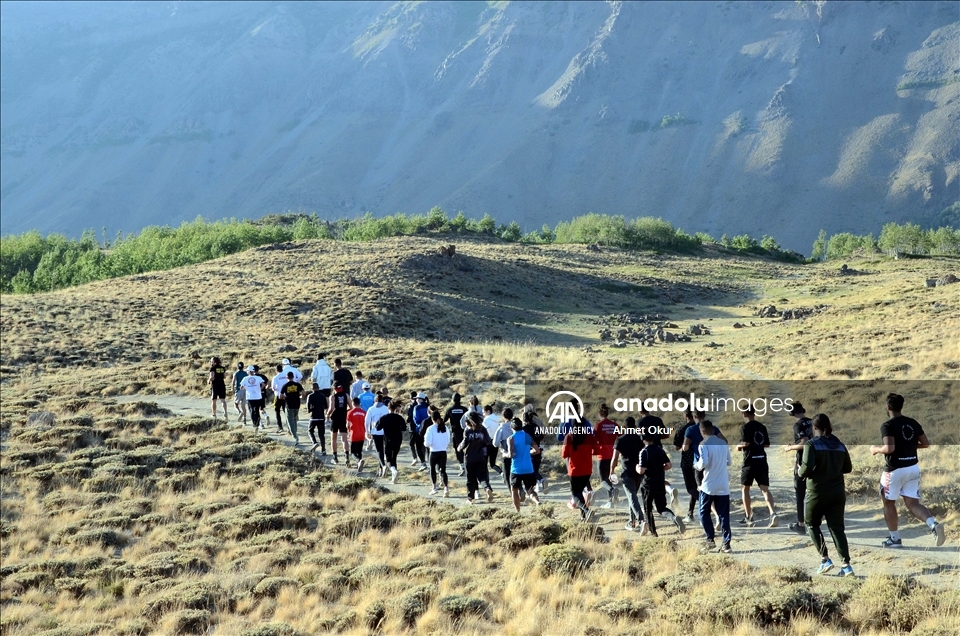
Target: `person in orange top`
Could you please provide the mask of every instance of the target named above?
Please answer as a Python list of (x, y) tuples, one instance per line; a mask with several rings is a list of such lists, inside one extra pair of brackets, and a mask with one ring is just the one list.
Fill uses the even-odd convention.
[(610, 508), (617, 504), (617, 490), (610, 480), (610, 469), (615, 443), (618, 436), (617, 430), (618, 426), (616, 422), (608, 418), (610, 408), (605, 404), (601, 404), (599, 410), (600, 419), (594, 426), (594, 432), (596, 443), (594, 452), (599, 461), (599, 473), (601, 481), (607, 492), (608, 500), (602, 507)]
[[(352, 399), (353, 407), (347, 414), (347, 420), (351, 442), (350, 447), (350, 454), (356, 458), (357, 462), (357, 466), (356, 470), (358, 474), (361, 472), (364, 462), (362, 454), (366, 433), (365, 421), (366, 413), (360, 406), (360, 400), (358, 396)], [(349, 455), (347, 460), (349, 468)]]
[(594, 436), (584, 427), (573, 426), (565, 437), (561, 453), (561, 457), (567, 460), (572, 494), (577, 506), (580, 510), (582, 521), (589, 521), (593, 515), (586, 498), (590, 488), (590, 479), (593, 469), (593, 455), (596, 444)]

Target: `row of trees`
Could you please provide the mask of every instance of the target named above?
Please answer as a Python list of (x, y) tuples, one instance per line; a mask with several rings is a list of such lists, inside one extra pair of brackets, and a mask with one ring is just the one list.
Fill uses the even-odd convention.
[(875, 239), (872, 234), (864, 235), (855, 235), (851, 233), (839, 233), (828, 236), (825, 230), (821, 230), (813, 245), (811, 261), (832, 260), (858, 255), (885, 254), (890, 256), (903, 255), (923, 256), (936, 255), (960, 255), (960, 230), (956, 230), (951, 227), (942, 227), (935, 229), (924, 229), (916, 224), (907, 223), (902, 225), (895, 223), (888, 223), (883, 226), (879, 238)]
[[(397, 214), (378, 218), (368, 214), (358, 219), (329, 221), (302, 214), (272, 215), (256, 221), (234, 219), (211, 222), (199, 218), (175, 228), (151, 226), (137, 234), (119, 235), (110, 243), (105, 234), (100, 242), (91, 230), (77, 240), (58, 234), (43, 236), (36, 231), (0, 238), (0, 292), (25, 293), (47, 291), (113, 277), (162, 270), (202, 262), (262, 245), (294, 240), (317, 239), (352, 241), (370, 241), (389, 237), (438, 233), (474, 234), (512, 242), (543, 244), (598, 244), (629, 249), (682, 252), (694, 252), (709, 243), (742, 253), (761, 255), (787, 260), (802, 260), (802, 255), (783, 250), (775, 239), (767, 235), (758, 240), (746, 234), (717, 240), (704, 233), (689, 234), (662, 219), (647, 217), (634, 219), (592, 213), (524, 234), (518, 222), (499, 224), (488, 214), (479, 219), (467, 218), (462, 211), (450, 218), (439, 206), (422, 215)], [(922, 230), (917, 225), (885, 225), (879, 240), (842, 233), (828, 238), (824, 232), (814, 245), (814, 259), (839, 258), (860, 250), (923, 254), (960, 254), (960, 232), (952, 229)]]

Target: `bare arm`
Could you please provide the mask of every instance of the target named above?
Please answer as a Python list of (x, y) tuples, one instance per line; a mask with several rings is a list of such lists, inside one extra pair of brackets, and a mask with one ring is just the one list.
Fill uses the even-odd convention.
[(612, 475), (615, 471), (619, 460), (620, 454), (619, 450), (615, 449), (614, 450), (611, 460), (610, 468), (610, 472)]
[(874, 445), (869, 448), (872, 455), (882, 454), (886, 455), (894, 453), (895, 447), (895, 438), (891, 436), (883, 436), (883, 445)]
[(664, 471), (672, 469), (672, 463), (668, 461), (664, 466)]
[(922, 449), (929, 448), (931, 444), (925, 434), (922, 434), (918, 439), (918, 449)]

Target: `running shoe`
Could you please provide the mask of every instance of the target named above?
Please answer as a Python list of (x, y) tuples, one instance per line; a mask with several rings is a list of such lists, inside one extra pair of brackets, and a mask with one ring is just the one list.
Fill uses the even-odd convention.
[(825, 559), (820, 565), (817, 570), (817, 574), (825, 574), (834, 568), (834, 563), (829, 559)]
[(245, 419), (242, 414), (238, 414), (237, 419), (238, 422), (243, 421), (245, 422)]
[(380, 466), (378, 472), (378, 477), (382, 478), (385, 474), (386, 470), (386, 466)]
[(497, 472), (498, 476), (503, 474), (503, 472), (502, 468), (498, 465), (494, 465), (493, 467), (496, 472)]
[(724, 542), (721, 546), (719, 550), (719, 552), (724, 553), (730, 553), (733, 551), (729, 542)]
[(684, 534), (686, 528), (683, 519), (680, 517), (675, 515), (673, 520), (679, 530), (680, 534)]
[(458, 474), (458, 476), (464, 476), (465, 474), (465, 468), (464, 464), (460, 464), (460, 468)]
[(412, 467), (418, 466), (416, 465), (419, 463), (421, 463), (418, 458), (414, 457), (410, 465)]
[(494, 496), (494, 492), (491, 487), (486, 489), (488, 503), (489, 502), (493, 502)]
[(316, 450), (319, 446), (319, 444), (317, 443), (315, 443), (311, 446), (310, 451), (312, 452)]
[(435, 486), (429, 493), (429, 495), (434, 496), (432, 495), (437, 495), (439, 491), (438, 490)]
[(778, 527), (778, 518), (776, 514), (771, 515), (767, 528), (774, 528)]
[(641, 521), (639, 524), (639, 529), (638, 531), (640, 536), (644, 536), (648, 534), (648, 529), (646, 521)]
[(391, 484), (395, 484), (397, 479), (398, 473), (397, 469), (396, 468), (391, 466), (390, 468), (391, 476)]
[(638, 528), (630, 522), (627, 522), (624, 528), (626, 530), (630, 532), (636, 532)]
[(298, 441), (300, 440), (295, 440), (294, 447), (298, 447), (302, 444)]
[(902, 548), (903, 546), (901, 539), (894, 540), (892, 537), (888, 537), (887, 539), (882, 542), (881, 547), (884, 548)]
[(428, 469), (428, 465), (426, 463), (422, 463), (420, 468), (419, 468), (418, 472), (424, 472)]
[(737, 523), (744, 526), (753, 527), (755, 524), (754, 520), (745, 516)]
[(708, 551), (715, 551), (717, 547), (714, 538), (705, 540), (703, 548)]
[(339, 457), (337, 453), (334, 453), (333, 456), (333, 463), (335, 464), (339, 464)]
[(789, 529), (801, 535), (806, 535), (807, 533), (805, 525), (801, 523), (789, 523)]
[(936, 539), (936, 546), (942, 546), (945, 541), (945, 531), (944, 527), (942, 523), (936, 523), (934, 527), (931, 531)]
[(567, 505), (570, 509), (575, 510), (577, 509), (577, 501), (575, 498), (571, 497), (568, 501)]
[(475, 500), (471, 498), (467, 497), (469, 498), (467, 500), (468, 504), (473, 505), (475, 504)]
[(444, 498), (448, 498), (449, 496), (449, 488), (447, 487), (445, 487), (443, 492), (443, 496)]
[(854, 576), (854, 571), (850, 564), (844, 564), (839, 573), (839, 576), (844, 577)]
[(585, 503), (588, 508), (592, 506), (594, 496), (594, 492), (591, 490), (585, 490), (583, 494), (584, 494)]
[(359, 474), (361, 472), (364, 465), (365, 461), (364, 459), (360, 459), (358, 463), (356, 468), (356, 472)]
[(676, 488), (671, 488), (671, 501), (670, 508), (677, 508), (679, 503), (679, 496), (678, 492)]

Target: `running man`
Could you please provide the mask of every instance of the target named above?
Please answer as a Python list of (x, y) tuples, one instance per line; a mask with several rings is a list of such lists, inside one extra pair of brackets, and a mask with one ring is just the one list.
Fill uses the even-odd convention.
[(363, 379), (361, 387), (361, 391), (358, 397), (360, 401), (360, 407), (367, 411), (372, 408), (376, 400), (376, 396), (371, 389), (371, 385)]
[(292, 370), (287, 373), (287, 381), (281, 389), (286, 410), (288, 426), (294, 439), (295, 446), (299, 446), (298, 423), (298, 415), (301, 402), (304, 396), (304, 390), (301, 384), (295, 379), (295, 375)]
[(334, 362), (335, 366), (333, 373), (333, 382), (335, 383), (339, 382), (344, 390), (345, 394), (347, 394), (354, 381), (353, 376), (349, 369), (343, 367), (341, 358), (336, 358)]
[(883, 501), (883, 513), (890, 535), (881, 545), (885, 548), (901, 548), (903, 543), (898, 530), (898, 517), (896, 502), (902, 495), (906, 507), (914, 517), (926, 523), (935, 540), (937, 546), (941, 546), (945, 540), (944, 526), (937, 522), (930, 510), (920, 502), (920, 472), (917, 450), (931, 446), (921, 426), (916, 420), (902, 415), (904, 397), (891, 392), (886, 399), (886, 409), (890, 418), (879, 427), (884, 445), (870, 447), (871, 455), (885, 454), (885, 467), (880, 484), (880, 495)]
[(365, 426), (368, 438), (372, 440), (376, 449), (379, 465), (378, 477), (383, 477), (386, 471), (386, 465), (384, 443), (384, 435), (383, 431), (376, 428), (376, 424), (381, 417), (389, 412), (388, 404), (388, 399), (383, 393), (377, 393), (374, 405), (366, 412), (365, 421)]
[(317, 354), (317, 361), (312, 370), (311, 375), (311, 381), (319, 385), (321, 391), (328, 399), (331, 395), (332, 379), (332, 371), (325, 359), (325, 353), (322, 352)]
[(617, 430), (618, 424), (609, 418), (609, 407), (605, 404), (601, 404), (599, 410), (600, 419), (594, 428), (596, 441), (595, 452), (599, 460), (598, 465), (601, 484), (605, 487), (608, 499), (602, 508), (611, 508), (617, 502), (617, 490), (610, 479), (611, 471), (611, 466), (615, 443), (618, 436)]
[(690, 497), (688, 512), (685, 522), (694, 523), (694, 511), (699, 497), (698, 484), (693, 466), (694, 460), (694, 450), (683, 450), (686, 431), (691, 427), (697, 426), (692, 411), (688, 410), (685, 413), (685, 423), (675, 429), (673, 441), (675, 449), (681, 452), (681, 469), (683, 476), (685, 489)]
[[(695, 468), (694, 472), (697, 485), (699, 491), (702, 483), (704, 474), (702, 469), (696, 469), (696, 463), (700, 457), (700, 446), (704, 438), (701, 432), (704, 426), (704, 422), (708, 424), (708, 428), (714, 431), (713, 435), (726, 443), (727, 441), (718, 427), (706, 420), (706, 415), (705, 411), (694, 411), (693, 414), (698, 426), (688, 427), (686, 432), (682, 451), (692, 451), (694, 460)], [(715, 528), (718, 531), (722, 529), (718, 515)], [(698, 507), (701, 499), (698, 491)]]
[(464, 433), (463, 439), (457, 450), (464, 454), (466, 463), (468, 500), (472, 505), (479, 497), (479, 485), (484, 484), (488, 502), (492, 502), (494, 495), (489, 479), (489, 472), (487, 466), (487, 450), (492, 441), (487, 431), (482, 424), (482, 418), (475, 413), (470, 413), (466, 419), (468, 429)]
[(732, 464), (729, 448), (726, 441), (719, 437), (719, 432), (710, 421), (704, 419), (698, 425), (699, 433), (703, 440), (699, 445), (699, 453), (694, 467), (703, 474), (700, 486), (699, 517), (706, 536), (705, 548), (709, 550), (716, 548), (715, 539), (715, 529), (710, 516), (711, 506), (719, 517), (723, 541), (719, 552), (731, 553), (730, 500), (729, 477), (728, 467)]
[(451, 435), (438, 412), (431, 415), (431, 421), (425, 432), (424, 439), (425, 446), (430, 452), (430, 472), (432, 487), (430, 495), (436, 495), (438, 491), (437, 475), (439, 473), (443, 486), (443, 494), (445, 498), (449, 497), (449, 491), (448, 478), (446, 470), (447, 450), (451, 440)]
[(426, 428), (430, 423), (431, 410), (426, 393), (421, 392), (417, 394), (415, 402), (411, 410), (411, 423), (410, 446), (413, 459), (411, 466), (416, 466), (419, 460), (421, 473), (427, 470), (426, 457), (426, 450), (424, 444), (423, 435)]
[(326, 412), (328, 408), (328, 402), (327, 397), (320, 388), (319, 383), (313, 383), (312, 391), (307, 398), (307, 409), (310, 414), (310, 421), (308, 431), (313, 444), (310, 450), (314, 451), (319, 447), (321, 450), (320, 457), (326, 456), (325, 443), (325, 430)]
[(291, 371), (294, 375), (294, 380), (299, 383), (303, 380), (303, 374), (292, 364), (290, 359), (285, 358), (282, 360), (283, 370), (284, 374), (291, 373)]
[(672, 465), (662, 445), (660, 434), (647, 431), (642, 437), (644, 446), (639, 455), (639, 459), (636, 471), (642, 478), (640, 487), (646, 521), (645, 527), (641, 527), (641, 536), (646, 529), (654, 538), (658, 536), (653, 515), (654, 505), (659, 514), (675, 524), (682, 535), (686, 530), (683, 522), (666, 504), (666, 488), (665, 471), (671, 469)]
[(403, 405), (399, 398), (390, 402), (388, 413), (380, 417), (375, 425), (376, 430), (382, 431), (384, 436), (385, 459), (391, 473), (391, 483), (396, 483), (398, 474), (397, 463), (397, 456), (402, 445), (403, 432), (406, 428), (406, 423), (403, 417), (399, 413)]
[(364, 465), (363, 452), (363, 448), (366, 436), (366, 432), (365, 421), (366, 413), (360, 406), (360, 400), (358, 396), (352, 399), (352, 408), (347, 414), (347, 418), (350, 434), (350, 455), (347, 456), (347, 467), (350, 467), (349, 457), (352, 456), (356, 459), (356, 471), (359, 475)]
[(332, 448), (334, 465), (339, 463), (338, 450), (338, 436), (342, 442), (346, 461), (349, 466), (349, 449), (347, 423), (347, 415), (350, 405), (349, 400), (340, 382), (334, 382), (334, 391), (326, 415), (330, 423), (332, 439)]
[(627, 531), (638, 531), (643, 534), (645, 527), (645, 518), (639, 496), (641, 476), (637, 469), (639, 465), (639, 456), (644, 447), (643, 439), (636, 433), (637, 425), (634, 417), (630, 416), (625, 419), (624, 427), (626, 431), (617, 438), (611, 460), (611, 471), (615, 478), (615, 471), (621, 457), (623, 461), (623, 471), (620, 477), (621, 484), (627, 496), (629, 511), (629, 520), (626, 526)]
[(581, 514), (581, 520), (587, 522), (593, 517), (593, 512), (589, 507), (592, 490), (590, 486), (590, 479), (593, 469), (593, 455), (595, 448), (595, 440), (593, 434), (585, 433), (580, 426), (571, 427), (565, 437), (560, 457), (567, 460), (568, 473), (572, 495)]
[(797, 522), (789, 524), (790, 529), (802, 535), (807, 533), (805, 522), (805, 507), (806, 479), (801, 478), (798, 473), (802, 460), (803, 451), (807, 442), (813, 438), (812, 422), (805, 414), (805, 410), (801, 402), (793, 402), (790, 413), (795, 419), (793, 427), (794, 441), (793, 445), (783, 445), (783, 452), (796, 452), (796, 459), (793, 471), (793, 475), (796, 497)]
[[(490, 468), (497, 471), (498, 475), (502, 475), (503, 471), (497, 463), (498, 446), (495, 442), (496, 435), (500, 427), (501, 419), (499, 415), (493, 414), (493, 405), (485, 405), (482, 412), (478, 414), (484, 418), (482, 422), (491, 440), (490, 446), (488, 448), (488, 459)], [(467, 413), (477, 413), (472, 407)], [(477, 399), (474, 396), (471, 400)]]
[(241, 390), (243, 390), (250, 409), (251, 420), (254, 431), (259, 430), (261, 413), (264, 407), (264, 402), (262, 390), (265, 385), (263, 378), (256, 374), (256, 370), (254, 366), (249, 366), (246, 368), (247, 374), (241, 381)]
[[(529, 403), (524, 406), (522, 419), (525, 430), (542, 450), (543, 447), (542, 442), (545, 436), (545, 428), (542, 421), (538, 416), (532, 403)], [(543, 458), (542, 452), (534, 455), (533, 460), (534, 471), (537, 482), (536, 488), (536, 492), (546, 495), (547, 489), (547, 482), (540, 470)], [(512, 419), (512, 413), (510, 417)]]
[(222, 364), (219, 357), (211, 357), (208, 383), (211, 385), (212, 409), (213, 419), (217, 420), (217, 399), (221, 401), (223, 408), (225, 422), (228, 420), (228, 414), (226, 404), (226, 396), (225, 377), (226, 369)]
[(854, 572), (850, 564), (850, 555), (844, 527), (845, 493), (844, 474), (852, 473), (852, 463), (847, 449), (832, 433), (832, 426), (827, 414), (817, 414), (813, 421), (813, 439), (805, 444), (798, 476), (811, 482), (806, 490), (805, 511), (805, 522), (814, 545), (822, 558), (817, 574), (825, 574), (834, 567), (829, 555), (820, 525), (824, 517), (838, 553), (842, 560), (841, 576), (852, 576)]
[(234, 405), (238, 415), (238, 422), (242, 421), (245, 426), (247, 417), (247, 406), (245, 392), (241, 390), (241, 380), (248, 375), (244, 369), (246, 365), (242, 361), (237, 363), (237, 368), (232, 377), (232, 383), (234, 395)]
[(460, 448), (462, 442), (464, 437), (464, 428), (462, 420), (468, 409), (461, 405), (461, 394), (455, 393), (452, 398), (454, 403), (449, 407), (444, 415), (444, 422), (449, 423), (452, 435), (452, 442), (454, 446), (457, 460), (460, 468), (458, 476), (463, 476), (465, 472), (464, 455)]
[(756, 481), (770, 513), (768, 528), (777, 528), (778, 522), (773, 498), (769, 488), (769, 469), (765, 450), (770, 446), (770, 440), (766, 427), (755, 419), (755, 411), (752, 405), (740, 411), (745, 423), (741, 426), (739, 443), (736, 448), (743, 453), (743, 464), (741, 472), (741, 489), (745, 515), (739, 524), (753, 527), (754, 523), (750, 493), (751, 485)]
[(510, 459), (510, 473), (513, 479), (511, 483), (514, 507), (519, 513), (521, 504), (521, 487), (537, 506), (541, 503), (535, 491), (536, 479), (533, 467), (532, 456), (540, 453), (540, 448), (530, 435), (523, 431), (523, 424), (520, 419), (514, 417), (511, 421), (511, 428), (514, 432), (507, 440), (507, 448), (503, 456)]
[(283, 372), (283, 364), (278, 364), (275, 368), (277, 372), (272, 379), (270, 384), (271, 388), (274, 393), (274, 408), (277, 420), (278, 432), (282, 434), (284, 432), (281, 414), (284, 408), (284, 396), (282, 389), (288, 380), (286, 373)]
[(253, 365), (253, 374), (260, 378), (262, 386), (261, 397), (262, 402), (260, 406), (261, 414), (261, 425), (265, 421), (264, 431), (270, 424), (269, 412), (267, 404), (275, 395), (270, 384), (270, 380), (266, 375), (262, 373), (258, 365)]
[(358, 370), (355, 375), (355, 380), (352, 384), (350, 388), (350, 394), (351, 402), (354, 397), (359, 397), (362, 392), (363, 392), (366, 381), (364, 380), (362, 372)]

